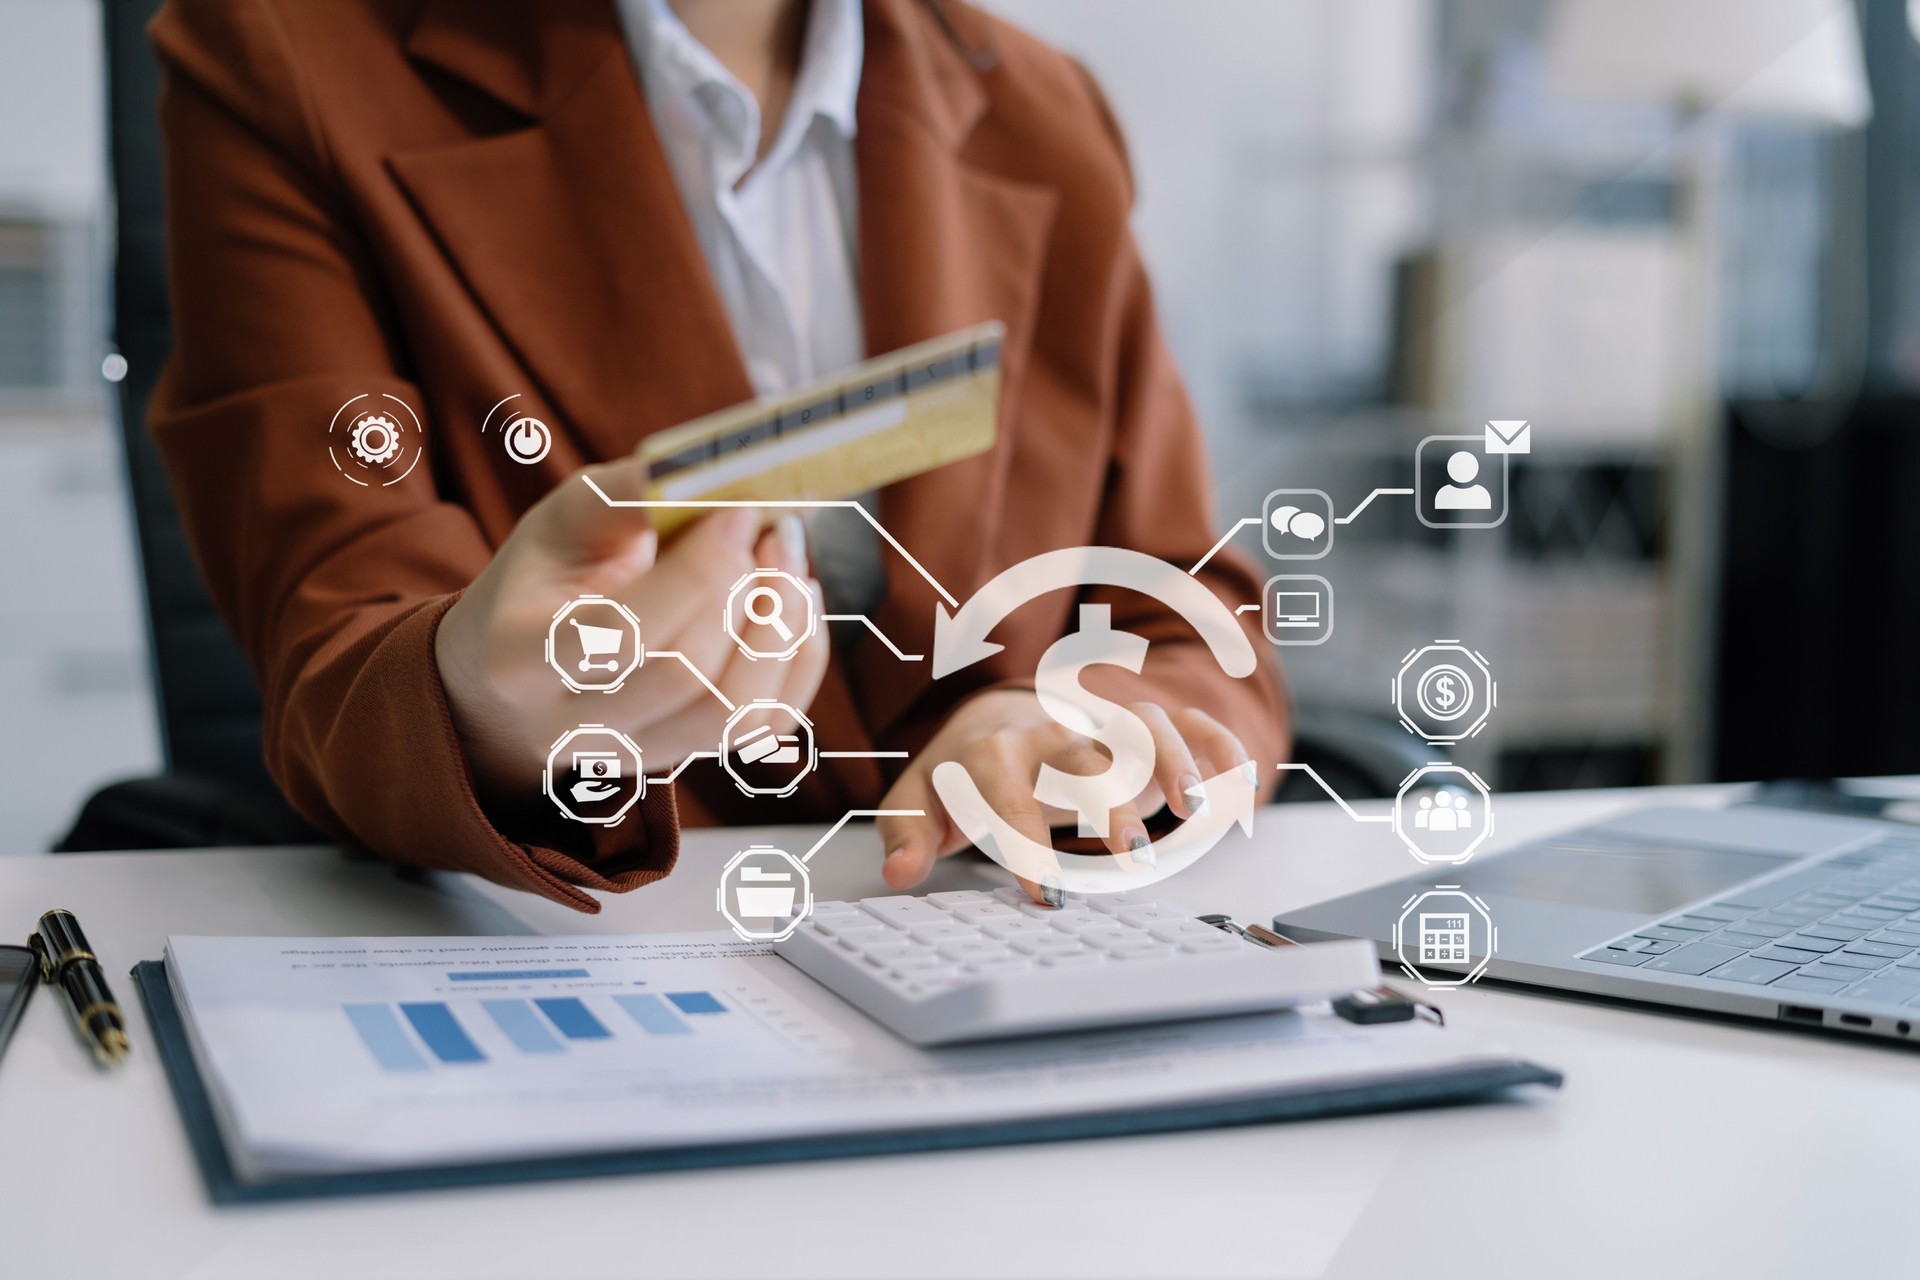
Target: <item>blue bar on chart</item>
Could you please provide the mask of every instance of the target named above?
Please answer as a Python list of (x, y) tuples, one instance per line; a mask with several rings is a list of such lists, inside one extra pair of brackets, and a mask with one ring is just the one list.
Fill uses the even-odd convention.
[(570, 997), (537, 998), (534, 1002), (561, 1033), (569, 1039), (578, 1040), (611, 1038), (611, 1033), (586, 1007), (579, 999)]
[(651, 1035), (674, 1035), (690, 1033), (693, 1029), (656, 994), (615, 995), (614, 999), (644, 1031)]
[(428, 1047), (442, 1062), (451, 1064), (484, 1062), (487, 1058), (462, 1028), (446, 1004), (436, 1003), (405, 1003), (400, 1006), (402, 1012)]
[(492, 999), (482, 1001), (482, 1006), (493, 1020), (521, 1051), (532, 1054), (558, 1053), (563, 1051), (563, 1047), (527, 1001), (519, 999)]
[(585, 969), (579, 968), (548, 969), (455, 971), (447, 973), (447, 979), (456, 982), (484, 982), (588, 978), (590, 973)]
[(382, 1068), (389, 1071), (423, 1071), (428, 1069), (428, 1064), (408, 1036), (391, 1006), (384, 1004), (348, 1004), (342, 1008), (364, 1044)]
[(726, 1007), (715, 997), (707, 991), (668, 993), (667, 998), (683, 1012), (689, 1014), (709, 1014), (726, 1013)]

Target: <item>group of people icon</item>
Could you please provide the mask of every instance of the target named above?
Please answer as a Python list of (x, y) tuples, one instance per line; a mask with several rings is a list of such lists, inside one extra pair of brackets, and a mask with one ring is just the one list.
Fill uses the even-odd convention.
[(1435, 796), (1421, 796), (1414, 817), (1414, 827), (1437, 832), (1448, 832), (1470, 829), (1475, 821), (1467, 797), (1442, 788)]

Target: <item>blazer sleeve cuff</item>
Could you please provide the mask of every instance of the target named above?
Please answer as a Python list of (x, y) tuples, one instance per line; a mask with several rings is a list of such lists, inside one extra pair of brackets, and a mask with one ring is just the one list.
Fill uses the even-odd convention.
[(516, 839), (494, 826), (476, 793), (465, 749), (456, 729), (434, 654), (438, 623), (458, 597), (451, 593), (416, 610), (390, 630), (354, 683), (361, 690), (384, 690), (342, 718), (335, 760), (358, 781), (346, 794), (328, 797), (348, 830), (375, 852), (399, 862), (478, 874), (503, 885), (536, 893), (588, 913), (598, 913), (601, 904), (586, 891), (625, 892), (661, 879), (672, 870), (678, 855), (679, 825), (672, 786), (652, 787), (622, 823), (610, 828), (583, 828), (586, 856)]

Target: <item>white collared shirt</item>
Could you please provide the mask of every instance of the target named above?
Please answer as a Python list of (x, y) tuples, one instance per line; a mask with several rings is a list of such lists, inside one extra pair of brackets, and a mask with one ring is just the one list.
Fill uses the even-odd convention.
[[(857, 207), (853, 142), (864, 45), (860, 0), (811, 0), (798, 73), (778, 136), (756, 167), (763, 122), (756, 98), (692, 35), (664, 0), (619, 0), (620, 13), (655, 128), (722, 301), (756, 394), (768, 397), (862, 361), (866, 353), (858, 278)], [(827, 508), (809, 520), (812, 561), (834, 614), (870, 614), (886, 594), (878, 538), (857, 512)]]
[(857, 275), (857, 217), (853, 151), (855, 105), (864, 52), (859, 0), (811, 0), (798, 74), (778, 136), (756, 167), (763, 123), (756, 98), (683, 25), (665, 0), (620, 0), (620, 11), (658, 135), (734, 330), (753, 386), (761, 396), (780, 393), (857, 362), (865, 355)]

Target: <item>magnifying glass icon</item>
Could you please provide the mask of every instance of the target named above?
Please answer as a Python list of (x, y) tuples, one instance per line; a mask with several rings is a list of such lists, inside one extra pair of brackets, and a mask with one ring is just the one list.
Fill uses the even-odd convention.
[[(759, 586), (748, 592), (744, 598), (742, 606), (746, 618), (752, 623), (772, 627), (783, 641), (789, 642), (794, 639), (794, 633), (782, 618), (784, 603), (777, 589), (770, 586)], [(764, 601), (765, 605), (760, 611), (755, 608)]]

